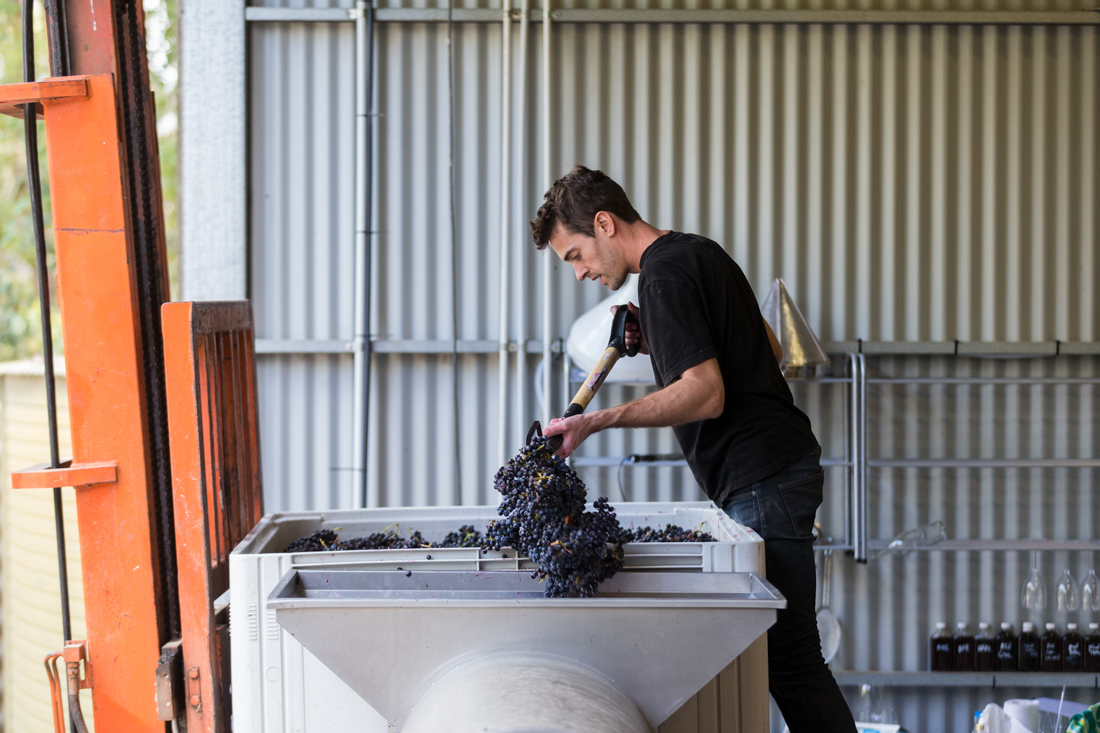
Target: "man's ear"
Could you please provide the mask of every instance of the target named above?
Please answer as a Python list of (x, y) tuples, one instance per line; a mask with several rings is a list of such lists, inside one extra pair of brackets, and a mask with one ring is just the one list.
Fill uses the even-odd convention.
[(616, 223), (614, 218), (610, 213), (603, 211), (598, 211), (594, 221), (595, 229), (603, 232), (609, 238), (615, 235), (616, 229)]

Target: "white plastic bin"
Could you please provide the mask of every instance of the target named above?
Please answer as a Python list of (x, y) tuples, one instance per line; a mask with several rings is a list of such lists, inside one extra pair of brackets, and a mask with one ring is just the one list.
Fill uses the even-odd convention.
[[(230, 621), (234, 732), (259, 733), (358, 731), (365, 733), (387, 733), (385, 720), (278, 625), (273, 612), (265, 611), (267, 598), (282, 577), (291, 569), (341, 566), (377, 569), (453, 570), (518, 569), (533, 567), (531, 562), (509, 550), (483, 553), (477, 548), (433, 548), (429, 550), (367, 550), (303, 553), (281, 552), (291, 541), (322, 528), (334, 529), (342, 539), (364, 536), (398, 524), (402, 536), (418, 529), (427, 540), (440, 541), (446, 533), (467, 524), (482, 529), (497, 516), (496, 506), (392, 508), (266, 515), (230, 555)], [(670, 524), (706, 531), (719, 541), (711, 543), (630, 543), (625, 546), (625, 572), (764, 572), (763, 540), (752, 530), (733, 522), (712, 501), (669, 503), (622, 503), (615, 506), (619, 520), (625, 527), (663, 527)], [(767, 705), (765, 665), (762, 707), (765, 726)], [(723, 725), (723, 731), (740, 730)]]

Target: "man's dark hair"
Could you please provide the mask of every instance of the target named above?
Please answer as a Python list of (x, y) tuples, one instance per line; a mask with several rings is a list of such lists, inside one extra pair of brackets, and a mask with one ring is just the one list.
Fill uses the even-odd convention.
[(568, 232), (591, 237), (595, 236), (594, 221), (597, 212), (604, 211), (613, 214), (628, 223), (636, 223), (640, 218), (621, 186), (602, 172), (577, 165), (566, 175), (555, 182), (545, 194), (543, 203), (538, 210), (535, 219), (529, 222), (531, 234), (538, 249), (546, 249), (559, 222)]

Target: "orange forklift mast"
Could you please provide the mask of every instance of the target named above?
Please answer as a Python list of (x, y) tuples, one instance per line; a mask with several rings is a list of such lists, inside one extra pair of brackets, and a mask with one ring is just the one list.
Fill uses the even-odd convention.
[[(176, 719), (190, 731), (229, 731), (227, 623), (218, 599), (228, 587), (226, 556), (262, 514), (251, 319), (249, 304), (172, 304), (163, 311), (174, 327), (162, 334), (161, 307), (169, 298), (158, 157), (140, 0), (47, 0), (51, 78), (0, 87), (0, 112), (22, 117), (25, 109), (37, 109), (45, 121), (59, 301), (63, 325), (73, 460), (13, 473), (12, 488), (75, 487), (85, 598), (86, 641), (64, 643), (69, 690), (91, 687), (96, 729), (113, 733), (165, 733)], [(166, 385), (165, 351), (172, 355), (169, 375), (176, 381)], [(177, 543), (186, 576), (177, 570)], [(181, 614), (180, 590), (187, 600)]]

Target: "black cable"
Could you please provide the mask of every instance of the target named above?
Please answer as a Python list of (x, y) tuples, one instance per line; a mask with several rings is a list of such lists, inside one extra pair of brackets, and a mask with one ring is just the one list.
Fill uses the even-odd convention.
[(449, 203), (450, 214), (452, 273), (452, 349), (453, 403), (454, 421), (453, 430), (455, 461), (455, 476), (454, 505), (462, 504), (462, 482), (459, 415), (459, 361), (457, 344), (458, 338), (458, 317), (457, 236), (454, 163), (455, 157), (455, 109), (454, 76), (453, 12), (454, 0), (450, 0), (448, 4), (447, 32), (448, 62), (449, 124)]
[[(24, 104), (24, 126), (26, 147), (28, 188), (31, 206), (35, 243), (36, 267), (39, 293), (50, 450), (50, 468), (59, 468), (60, 464), (49, 283), (49, 279), (38, 154), (37, 123), (37, 103)], [(54, 487), (53, 499), (61, 601), (63, 642), (67, 643), (72, 638), (65, 535), (61, 488)], [(22, 0), (23, 74), (25, 82), (35, 82), (33, 20), (33, 0)], [(71, 730), (76, 730), (76, 715), (74, 707), (70, 705), (69, 713)]]
[(48, 33), (50, 72), (53, 77), (66, 76), (70, 75), (70, 61), (69, 56), (67, 26), (65, 18), (65, 2), (61, 0), (43, 0), (47, 23)]

